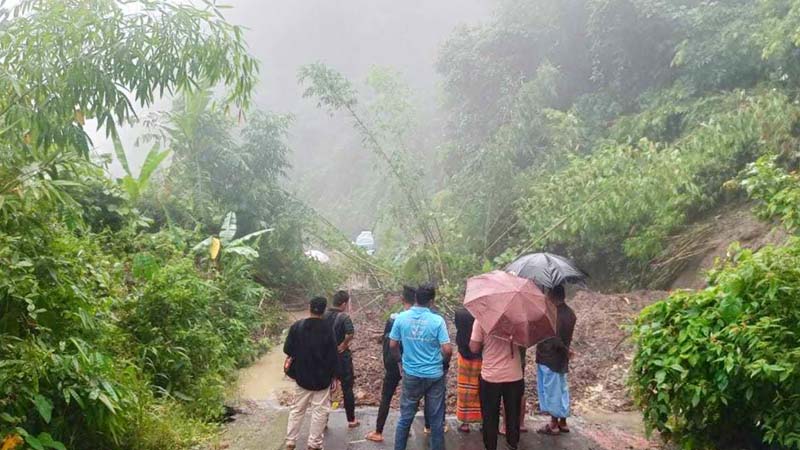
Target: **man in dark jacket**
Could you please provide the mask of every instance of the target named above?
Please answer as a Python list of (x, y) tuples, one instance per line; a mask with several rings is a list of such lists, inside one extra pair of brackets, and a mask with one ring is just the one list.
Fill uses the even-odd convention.
[(295, 380), (296, 384), (295, 396), (288, 422), (286, 440), (286, 449), (296, 449), (298, 435), (306, 412), (310, 404), (312, 411), (312, 417), (308, 440), (308, 449), (323, 449), (323, 434), (328, 418), (331, 392), (338, 362), (336, 341), (332, 329), (322, 318), (326, 308), (327, 300), (322, 297), (315, 297), (310, 302), (310, 313), (308, 318), (297, 321), (290, 327), (284, 346), (284, 352), (287, 356), (284, 368), (287, 375)]
[(538, 397), (541, 411), (548, 413), (551, 417), (551, 422), (537, 431), (541, 433), (555, 435), (569, 432), (567, 421), (570, 411), (570, 400), (567, 379), (567, 374), (569, 370), (569, 361), (572, 354), (571, 346), (576, 320), (576, 316), (573, 310), (565, 303), (565, 291), (563, 285), (558, 285), (547, 292), (547, 299), (557, 307), (556, 336), (538, 344), (536, 351)]
[[(385, 371), (382, 387), (382, 393), (375, 430), (366, 435), (365, 439), (375, 442), (384, 442), (382, 434), (389, 411), (392, 398), (401, 380), (401, 374), (399, 368), (399, 362), (392, 354), (389, 348), (389, 336), (397, 314), (392, 314), (386, 322), (383, 337), (382, 335), (383, 353), (383, 360)], [(404, 286), (402, 296), (403, 310), (407, 311), (414, 305), (415, 299), (415, 289), (409, 286)]]
[(349, 307), (350, 297), (347, 291), (340, 290), (334, 294), (332, 307), (325, 312), (324, 319), (334, 332), (338, 348), (339, 358), (337, 372), (337, 377), (341, 384), (345, 410), (349, 428), (353, 428), (360, 425), (355, 416), (354, 373), (350, 344), (354, 336), (354, 325), (349, 315), (345, 312)]

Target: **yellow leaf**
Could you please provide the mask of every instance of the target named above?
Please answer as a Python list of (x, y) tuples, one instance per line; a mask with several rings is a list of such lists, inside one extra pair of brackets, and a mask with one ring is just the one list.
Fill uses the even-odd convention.
[(32, 137), (30, 133), (28, 132), (26, 132), (23, 136), (23, 141), (26, 145), (30, 145), (32, 142)]
[(219, 239), (215, 237), (213, 237), (209, 248), (209, 253), (212, 260), (216, 260), (219, 254), (221, 243)]
[(75, 122), (76, 122), (82, 126), (85, 125), (85, 116), (81, 109), (77, 109), (74, 114), (74, 118)]
[(3, 439), (2, 443), (2, 447), (0, 447), (0, 450), (13, 450), (18, 447), (23, 443), (23, 439), (17, 434), (8, 435)]

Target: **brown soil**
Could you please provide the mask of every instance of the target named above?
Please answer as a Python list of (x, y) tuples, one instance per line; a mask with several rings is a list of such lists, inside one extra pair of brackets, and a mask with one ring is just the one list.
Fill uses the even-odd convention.
[(753, 215), (751, 203), (742, 205), (722, 207), (714, 214), (695, 224), (683, 233), (673, 238), (673, 242), (665, 252), (676, 265), (678, 270), (672, 280), (666, 285), (673, 289), (703, 289), (706, 285), (706, 271), (714, 266), (716, 259), (725, 258), (732, 243), (737, 242), (743, 247), (756, 250), (766, 245), (784, 243), (790, 235), (781, 227), (761, 220)]
[[(569, 377), (573, 404), (577, 410), (601, 410), (613, 412), (630, 411), (635, 407), (627, 393), (625, 383), (633, 352), (633, 348), (623, 327), (631, 321), (642, 308), (666, 296), (665, 291), (640, 291), (624, 294), (603, 294), (587, 291), (579, 291), (567, 301), (575, 311), (578, 318), (573, 344), (576, 355), (572, 363)], [(356, 338), (352, 347), (355, 371), (355, 392), (358, 406), (379, 406), (383, 373), (381, 338), (388, 312), (397, 302), (397, 298), (387, 297), (376, 300), (373, 295), (360, 295), (354, 298), (352, 315), (356, 331)], [(528, 410), (533, 411), (536, 405), (534, 349), (528, 351), (526, 383)], [(456, 386), (456, 361), (448, 377), (448, 412), (452, 414), (455, 410)], [(451, 329), (451, 339), (455, 336), (451, 317), (446, 317)], [(394, 395), (393, 407), (397, 407), (399, 395)], [(371, 302), (365, 309), (359, 311), (359, 304), (363, 306)]]

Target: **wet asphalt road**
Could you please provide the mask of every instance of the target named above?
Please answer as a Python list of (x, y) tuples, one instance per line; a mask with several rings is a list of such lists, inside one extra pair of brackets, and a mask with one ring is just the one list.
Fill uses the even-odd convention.
[[(385, 443), (375, 443), (365, 440), (364, 435), (374, 427), (377, 411), (373, 409), (361, 409), (356, 412), (362, 426), (348, 430), (344, 412), (340, 409), (331, 413), (325, 437), (325, 450), (380, 450), (393, 449), (397, 414), (394, 410), (388, 419), (384, 432)], [(519, 449), (524, 450), (544, 449), (555, 450), (599, 450), (603, 448), (581, 433), (579, 427), (574, 427), (573, 432), (558, 437), (538, 435), (532, 430), (544, 423), (544, 418), (527, 421), (531, 432), (523, 434)], [(243, 445), (235, 442), (229, 442), (229, 448), (239, 450), (261, 449), (268, 450), (282, 450), (287, 415), (287, 411), (276, 411), (270, 419), (263, 421), (258, 430), (251, 429), (251, 437), (261, 435), (257, 438), (258, 444)], [(449, 431), (446, 435), (446, 450), (483, 450), (482, 437), (476, 425), (470, 433), (461, 433), (456, 430), (457, 422), (454, 418), (448, 418)], [(413, 426), (408, 446), (408, 450), (419, 450), (428, 449), (428, 436), (424, 434), (422, 417), (418, 416)], [(308, 417), (302, 429), (298, 442), (298, 450), (304, 449), (308, 431)], [(505, 449), (504, 437), (500, 436), (498, 449)]]

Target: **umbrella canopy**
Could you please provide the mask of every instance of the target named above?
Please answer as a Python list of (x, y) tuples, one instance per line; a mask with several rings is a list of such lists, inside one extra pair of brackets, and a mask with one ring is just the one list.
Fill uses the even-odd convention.
[(501, 271), (496, 271), (468, 279), (464, 305), (488, 334), (511, 340), (516, 344), (526, 347), (530, 347), (547, 338), (555, 336), (556, 308), (546, 300), (541, 291), (529, 280)]
[(521, 257), (516, 260), (507, 266), (505, 270), (518, 276), (532, 280), (542, 289), (549, 289), (564, 283), (576, 284), (584, 286), (586, 278), (590, 276), (578, 267), (570, 260), (561, 256), (549, 253), (533, 253)]

